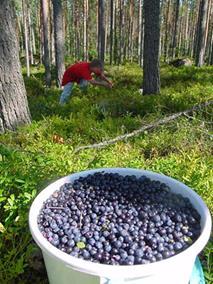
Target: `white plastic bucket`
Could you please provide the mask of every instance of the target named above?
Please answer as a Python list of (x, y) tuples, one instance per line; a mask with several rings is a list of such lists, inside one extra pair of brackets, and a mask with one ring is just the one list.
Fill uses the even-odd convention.
[[(118, 284), (125, 283), (134, 284), (138, 283), (149, 284), (188, 284), (194, 263), (196, 257), (206, 244), (210, 236), (211, 228), (211, 218), (209, 210), (201, 198), (191, 189), (182, 183), (167, 176), (149, 171), (126, 168), (106, 168), (86, 171), (70, 175), (60, 179), (46, 187), (35, 199), (30, 209), (29, 218), (29, 223), (31, 232), (34, 239), (42, 251), (44, 258), (50, 284), (105, 284), (109, 283)], [(77, 179), (81, 176), (86, 176), (100, 171), (109, 172), (115, 172), (124, 175), (134, 175), (138, 177), (144, 175), (153, 180), (158, 180), (165, 183), (170, 187), (172, 191), (180, 194), (185, 197), (188, 197), (195, 208), (199, 213), (201, 217), (201, 236), (189, 248), (173, 257), (157, 262), (149, 264), (129, 266), (116, 266), (99, 264), (73, 257), (61, 251), (52, 245), (44, 238), (39, 230), (37, 223), (37, 217), (44, 201), (55, 191), (59, 189), (64, 183), (71, 182)]]

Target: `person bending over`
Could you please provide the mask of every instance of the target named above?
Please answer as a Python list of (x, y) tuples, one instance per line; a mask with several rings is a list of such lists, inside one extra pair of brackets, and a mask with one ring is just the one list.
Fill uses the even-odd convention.
[[(70, 66), (64, 73), (62, 81), (63, 91), (60, 98), (60, 104), (62, 105), (66, 103), (72, 92), (72, 90), (74, 83), (80, 84), (79, 85), (82, 90), (83, 90), (87, 88), (88, 83), (89, 83), (93, 85), (103, 86), (108, 88), (112, 88), (112, 82), (109, 81), (104, 74), (103, 65), (102, 61), (101, 61), (97, 59), (92, 60), (94, 61), (88, 62), (80, 62)], [(95, 80), (92, 76), (92, 74), (94, 74), (100, 78), (102, 80)]]

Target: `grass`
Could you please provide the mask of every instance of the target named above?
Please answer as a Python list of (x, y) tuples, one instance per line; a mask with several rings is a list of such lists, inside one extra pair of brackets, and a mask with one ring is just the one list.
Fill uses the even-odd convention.
[[(85, 96), (77, 87), (70, 102), (64, 107), (59, 106), (58, 102), (61, 91), (54, 87), (45, 90), (43, 82), (44, 74), (42, 68), (34, 68), (31, 78), (25, 77), (25, 81), (32, 118), (32, 124), (20, 128), (15, 132), (8, 132), (0, 136), (0, 206), (0, 250), (1, 254), (0, 265), (0, 283), (46, 283), (46, 272), (40, 268), (41, 263), (36, 247), (32, 241), (27, 224), (29, 207), (38, 192), (48, 184), (59, 177), (75, 172), (88, 169), (103, 167), (126, 167), (141, 168), (163, 173), (178, 179), (190, 186), (201, 195), (213, 213), (212, 166), (212, 131), (211, 127), (212, 117), (212, 107), (203, 108), (190, 118), (183, 117), (173, 122), (142, 134), (129, 140), (120, 142), (102, 149), (86, 150), (75, 154), (74, 149), (79, 146), (103, 141), (128, 132), (172, 113), (190, 108), (194, 105), (213, 99), (213, 86), (212, 82), (213, 68), (209, 67), (198, 68), (194, 67), (185, 67), (178, 69), (165, 65), (161, 66), (161, 94), (156, 96), (141, 96), (138, 90), (141, 85), (141, 71), (138, 66), (128, 64), (124, 66), (107, 67), (107, 72), (116, 84), (112, 90), (91, 87)], [(213, 280), (212, 269), (212, 242), (209, 242), (201, 257), (204, 266), (206, 282), (210, 284)]]

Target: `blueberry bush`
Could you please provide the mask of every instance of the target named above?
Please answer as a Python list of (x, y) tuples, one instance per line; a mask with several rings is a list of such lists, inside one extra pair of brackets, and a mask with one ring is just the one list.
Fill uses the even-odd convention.
[[(25, 78), (29, 104), (32, 116), (32, 125), (21, 127), (15, 132), (10, 132), (0, 135), (0, 279), (0, 283), (47, 283), (47, 278), (39, 252), (30, 235), (28, 224), (28, 214), (31, 203), (40, 190), (50, 183), (58, 178), (71, 173), (88, 169), (104, 167), (124, 167), (141, 168), (163, 173), (178, 179), (194, 189), (202, 197), (209, 207), (213, 211), (212, 173), (210, 169), (212, 164), (212, 106), (202, 108), (188, 117), (182, 117), (170, 123), (161, 126), (131, 139), (122, 141), (101, 149), (85, 150), (75, 153), (75, 147), (100, 142), (131, 131), (172, 113), (188, 109), (195, 105), (212, 99), (213, 91), (212, 79), (213, 67), (185, 67), (177, 69), (170, 66), (163, 65), (161, 69), (161, 82), (162, 86), (161, 95), (153, 96), (142, 96), (139, 91), (141, 83), (141, 69), (135, 65), (126, 65), (117, 67), (106, 67), (107, 71), (114, 81), (114, 86), (112, 90), (94, 87), (89, 88), (87, 94), (83, 94), (76, 86), (71, 101), (65, 106), (61, 107), (58, 103), (60, 90), (54, 87), (45, 90), (43, 82), (43, 68), (35, 67), (31, 78)], [(211, 240), (200, 256), (203, 265), (207, 284), (213, 282), (212, 269), (212, 244)]]

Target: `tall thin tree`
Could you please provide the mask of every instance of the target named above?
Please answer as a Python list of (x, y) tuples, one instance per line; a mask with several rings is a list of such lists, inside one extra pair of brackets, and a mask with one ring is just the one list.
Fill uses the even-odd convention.
[(48, 11), (49, 13), (48, 5), (48, 1), (46, 0), (41, 0), (42, 21), (42, 26), (43, 42), (44, 48), (43, 46), (44, 52), (43, 61), (45, 69), (45, 78), (46, 84), (49, 88), (51, 84), (51, 80), (50, 63), (50, 56), (49, 47), (48, 26)]
[(180, 0), (176, 0), (175, 6), (175, 10), (174, 25), (173, 34), (172, 45), (171, 54), (172, 58), (174, 58), (176, 54), (177, 40), (178, 33), (177, 35), (178, 28), (179, 12)]
[(27, 12), (27, 4), (25, 0), (22, 0), (22, 7), (23, 19), (24, 31), (25, 47), (25, 56), (26, 60), (27, 74), (28, 78), (30, 75), (30, 66), (29, 49), (29, 33), (27, 17), (28, 17)]
[(123, 60), (122, 61), (123, 57), (123, 51), (124, 45), (123, 36), (124, 20), (124, 2), (125, 1), (121, 0), (119, 2), (119, 38), (120, 42), (119, 51), (119, 59), (118, 63), (121, 64)]
[(138, 13), (138, 18), (139, 16), (138, 23), (138, 62), (141, 67), (142, 65), (142, 44), (143, 28), (143, 22), (142, 5), (142, 0), (139, 0)]
[(104, 12), (104, 0), (98, 0), (98, 57), (103, 61), (104, 61), (105, 49), (105, 29)]
[(159, 62), (159, 54), (160, 32), (160, 0), (144, 0), (144, 40), (143, 63), (143, 94), (156, 94), (160, 93), (160, 85)]
[(110, 65), (112, 64), (113, 56), (113, 28), (114, 22), (113, 24), (114, 13), (113, 4), (114, 4), (113, 0), (111, 0), (110, 3)]
[(13, 130), (21, 124), (30, 123), (30, 116), (27, 99), (26, 92), (23, 79), (21, 72), (21, 68), (19, 58), (19, 49), (18, 42), (16, 37), (15, 18), (15, 14), (13, 10), (13, 1), (9, 0), (1, 0), (0, 3), (0, 60), (1, 71), (0, 80), (0, 133), (1, 133), (7, 130)]
[(57, 85), (60, 86), (63, 75), (65, 70), (64, 57), (64, 39), (63, 20), (63, 11), (62, 4), (61, 0), (52, 0), (53, 8), (54, 28), (55, 49), (55, 53), (56, 59), (55, 58), (56, 63), (57, 77)]
[(118, 46), (117, 31), (117, 18), (118, 4), (118, 0), (115, 0), (114, 11), (114, 40), (113, 38), (114, 42), (114, 48), (113, 53), (114, 63), (117, 64), (118, 54)]
[(88, 0), (84, 0), (83, 5), (83, 48), (84, 56), (84, 60), (87, 60), (88, 58), (88, 28), (87, 30), (88, 24)]
[(164, 62), (168, 61), (167, 60), (168, 54), (168, 49), (169, 33), (169, 23), (170, 7), (170, 1), (172, 0), (167, 0), (166, 10), (165, 21), (165, 32), (164, 47)]
[(198, 66), (202, 66), (204, 63), (204, 59), (206, 43), (206, 28), (207, 22), (208, 4), (208, 0), (202, 0), (200, 1), (199, 14), (197, 26), (197, 40), (196, 44), (195, 61), (195, 65)]

